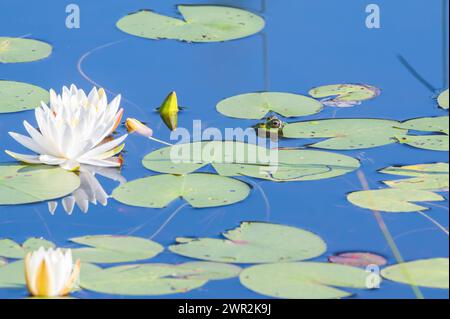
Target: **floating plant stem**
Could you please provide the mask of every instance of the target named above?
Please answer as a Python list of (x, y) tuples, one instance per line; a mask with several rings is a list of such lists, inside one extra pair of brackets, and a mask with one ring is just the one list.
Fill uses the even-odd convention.
[[(392, 252), (396, 260), (399, 265), (403, 264), (405, 261), (402, 256), (399, 249), (394, 240), (389, 230), (382, 217), (380, 212), (373, 209), (372, 211), (379, 226)], [(422, 293), (418, 287), (412, 282), (411, 277), (403, 267), (404, 276), (408, 279), (408, 283), (411, 287), (417, 299), (425, 299)], [(368, 182), (366, 177), (363, 171), (359, 171), (357, 172), (362, 188), (367, 191), (370, 190)]]
[(418, 213), (426, 218), (430, 221), (441, 230), (448, 236), (449, 236), (449, 231), (437, 221), (430, 216), (423, 212), (419, 211), (416, 213)]

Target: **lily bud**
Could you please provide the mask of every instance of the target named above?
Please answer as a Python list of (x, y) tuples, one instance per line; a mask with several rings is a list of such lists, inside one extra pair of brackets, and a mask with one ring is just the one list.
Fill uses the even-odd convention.
[(153, 134), (153, 130), (138, 120), (133, 118), (128, 118), (125, 124), (129, 133), (131, 133), (135, 132), (146, 137), (151, 137)]

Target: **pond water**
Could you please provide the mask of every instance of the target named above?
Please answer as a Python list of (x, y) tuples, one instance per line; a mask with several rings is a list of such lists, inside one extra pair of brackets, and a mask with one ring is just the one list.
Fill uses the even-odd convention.
[[(382, 118), (400, 120), (429, 116), (445, 116), (447, 112), (438, 108), (435, 99), (438, 93), (448, 87), (441, 1), (377, 1), (382, 11), (381, 29), (368, 29), (365, 25), (367, 1), (309, 1), (287, 0), (183, 1), (192, 4), (218, 4), (238, 7), (260, 14), (268, 23), (262, 32), (247, 38), (220, 43), (189, 44), (170, 40), (147, 40), (126, 34), (115, 27), (116, 21), (129, 13), (145, 8), (176, 17), (175, 1), (98, 1), (76, 0), (81, 10), (81, 29), (67, 29), (65, 25), (67, 1), (49, 1), (2, 0), (0, 6), (0, 36), (26, 36), (51, 43), (55, 49), (49, 58), (32, 63), (0, 64), (0, 78), (25, 82), (59, 91), (62, 86), (73, 83), (89, 91), (95, 82), (111, 92), (123, 94), (126, 117), (140, 118), (155, 130), (155, 137), (168, 141), (170, 132), (162, 123), (155, 109), (170, 91), (176, 91), (182, 106), (187, 108), (180, 113), (179, 126), (191, 129), (193, 120), (201, 119), (204, 128), (250, 127), (257, 121), (226, 118), (214, 109), (219, 100), (242, 93), (268, 90), (305, 94), (313, 87), (335, 83), (366, 83), (382, 89), (382, 94), (377, 98), (351, 108), (327, 108), (318, 114), (301, 119), (340, 118)], [(126, 206), (110, 198), (107, 206), (91, 205), (86, 214), (75, 208), (72, 215), (66, 214), (60, 204), (52, 216), (46, 203), (0, 207), (0, 238), (11, 238), (20, 243), (30, 237), (43, 237), (63, 246), (70, 237), (99, 234), (129, 234), (152, 239), (164, 246), (172, 245), (176, 237), (213, 237), (246, 221), (266, 221), (307, 229), (321, 236), (328, 245), (327, 252), (315, 260), (326, 262), (329, 255), (346, 251), (369, 251), (386, 257), (392, 265), (396, 260), (372, 212), (353, 205), (346, 200), (346, 194), (362, 189), (358, 175), (354, 172), (337, 178), (306, 182), (278, 183), (240, 177), (253, 186), (250, 196), (244, 201), (230, 206), (200, 209), (183, 206), (183, 200), (176, 200), (164, 209), (148, 209)], [(403, 214), (381, 214), (405, 261), (448, 256), (448, 236), (423, 216), (415, 213)], [(399, 144), (393, 144), (376, 148), (340, 152), (360, 159), (371, 189), (382, 188), (380, 181), (387, 177), (376, 171), (392, 165), (411, 165), (421, 163), (448, 162), (448, 153), (423, 150)], [(208, 282), (205, 286), (186, 293), (157, 297), (184, 298), (259, 298), (264, 297), (245, 288), (235, 279)], [(134, 134), (126, 140), (125, 164), (120, 174), (127, 180), (155, 174), (141, 166), (142, 157), (162, 146)], [(9, 131), (23, 132), (23, 119), (35, 124), (33, 111), (0, 115), (0, 149), (20, 150), (18, 144), (7, 135)], [(384, 281), (380, 290), (354, 290), (356, 298), (416, 298), (414, 291), (407, 285)], [(448, 226), (448, 201), (424, 205), (431, 208), (427, 214), (444, 226)], [(178, 263), (191, 260), (165, 251), (150, 261), (169, 263)], [(425, 298), (448, 298), (448, 290), (420, 287)], [(0, 289), (0, 298), (18, 298), (27, 296), (24, 289)], [(82, 290), (73, 296), (84, 298), (118, 298)], [(109, 194), (119, 183), (99, 176), (99, 182)], [(282, 147), (303, 146), (305, 141), (292, 139), (280, 141)], [(428, 82), (424, 84), (405, 67), (405, 60)], [(12, 162), (2, 150), (0, 163)]]

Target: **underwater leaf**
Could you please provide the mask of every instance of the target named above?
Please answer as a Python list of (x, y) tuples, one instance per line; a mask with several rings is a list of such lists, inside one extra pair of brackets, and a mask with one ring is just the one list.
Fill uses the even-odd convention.
[(263, 263), (296, 261), (309, 259), (322, 255), (326, 250), (326, 245), (320, 237), (310, 232), (298, 228), (281, 225), (258, 222), (244, 222), (239, 227), (222, 234), (225, 239), (203, 238), (177, 238), (177, 244), (169, 246), (169, 250), (180, 255), (192, 258), (217, 262), (234, 263)]
[(25, 257), (27, 253), (35, 251), (42, 247), (46, 248), (46, 249), (55, 247), (55, 245), (51, 242), (41, 238), (32, 238), (34, 237), (28, 239), (21, 245), (12, 240), (8, 239), (0, 239), (0, 256), (2, 257), (14, 259), (21, 259)]
[(67, 195), (71, 193), (80, 186), (80, 178), (75, 174), (58, 167), (50, 166), (35, 166), (13, 165), (0, 165), (0, 205), (8, 205), (32, 203), (44, 201), (59, 198)]
[(222, 6), (179, 5), (177, 7), (184, 19), (183, 20), (162, 15), (146, 10), (127, 15), (117, 22), (117, 27), (124, 32), (140, 37), (151, 39), (171, 39), (192, 42), (218, 42), (236, 39), (246, 37), (255, 34), (264, 28), (265, 22), (261, 17), (247, 11), (235, 8)]
[(271, 150), (252, 144), (227, 141), (213, 141), (211, 142), (198, 142), (190, 144), (179, 144), (157, 150), (144, 157), (143, 162), (144, 167), (157, 172), (175, 174), (185, 174), (193, 172), (207, 165), (211, 164), (221, 176), (247, 176), (280, 182), (302, 181), (315, 180), (336, 177), (356, 170), (360, 165), (359, 161), (348, 156), (326, 152), (295, 149), (279, 149)]
[(434, 164), (421, 164), (398, 167), (389, 167), (379, 171), (382, 173), (394, 175), (413, 177), (414, 178), (396, 180), (384, 181), (382, 182), (390, 187), (394, 188), (436, 191), (449, 190), (449, 163), (436, 163)]
[(397, 126), (400, 128), (410, 130), (419, 131), (432, 132), (436, 132), (443, 133), (449, 135), (449, 116), (442, 116), (440, 117), (429, 117), (419, 118), (411, 120), (406, 121)]
[(41, 101), (45, 103), (49, 102), (49, 92), (46, 90), (30, 84), (21, 82), (9, 81), (0, 80), (0, 113), (10, 113), (23, 111), (33, 109), (41, 105)]
[(120, 186), (113, 191), (112, 197), (118, 201), (127, 205), (152, 208), (161, 208), (165, 207), (173, 201), (181, 197), (185, 200), (193, 207), (198, 208), (222, 206), (229, 205), (242, 201), (249, 195), (250, 187), (246, 184), (238, 180), (226, 177), (210, 174), (191, 174), (182, 176), (166, 175), (158, 175), (134, 180)]
[(159, 113), (161, 117), (161, 118), (168, 128), (172, 131), (176, 129), (178, 125), (178, 115), (179, 109), (178, 105), (177, 96), (175, 92), (171, 92), (166, 98), (159, 109)]
[(325, 98), (321, 101), (325, 106), (344, 107), (350, 107), (361, 104), (361, 102), (367, 100), (372, 99), (380, 95), (381, 91), (377, 88), (369, 85), (359, 84), (338, 84), (334, 85), (329, 85), (313, 88), (309, 93), (312, 97), (317, 98)]
[(218, 103), (216, 107), (218, 112), (226, 116), (234, 118), (251, 119), (262, 119), (270, 112), (274, 112), (285, 117), (294, 117), (305, 116), (315, 114), (321, 111), (323, 107), (321, 103), (311, 98), (301, 95), (288, 93), (272, 92), (263, 92), (261, 93), (249, 93), (228, 98)]
[(8, 63), (29, 62), (43, 59), (47, 57), (51, 54), (52, 50), (51, 45), (41, 41), (30, 39), (22, 38), (0, 37), (0, 63)]
[(22, 260), (12, 262), (0, 267), (0, 289), (7, 288), (22, 288), (25, 284), (24, 268), (24, 264)]
[(387, 260), (383, 257), (372, 253), (364, 252), (345, 252), (347, 253), (342, 253), (332, 256), (328, 257), (329, 262), (337, 264), (345, 265), (355, 267), (366, 267), (372, 265), (383, 266), (387, 264)]
[(394, 265), (386, 268), (381, 271), (381, 275), (385, 278), (389, 280), (401, 283), (423, 287), (447, 289), (449, 288), (449, 258), (434, 258), (432, 259), (418, 260)]
[(343, 290), (334, 287), (366, 289), (366, 281), (368, 274), (363, 270), (358, 268), (343, 265), (313, 262), (299, 262), (297, 263), (279, 263), (254, 266), (243, 270), (240, 276), (240, 280), (243, 285), (249, 289), (263, 295), (279, 298), (302, 299), (336, 299), (351, 296), (352, 294)]
[(7, 262), (5, 259), (1, 258), (0, 259), (0, 267), (4, 266), (8, 263)]
[(166, 264), (140, 264), (136, 265), (130, 265), (114, 267), (90, 272), (81, 276), (80, 286), (85, 289), (107, 294), (112, 294), (138, 296), (164, 295), (168, 294), (183, 293), (203, 286), (208, 280), (201, 278), (189, 277), (196, 271), (188, 267)]
[(299, 122), (286, 124), (283, 129), (283, 136), (287, 138), (302, 138), (306, 139), (317, 138), (327, 139), (311, 145), (313, 147), (326, 149), (343, 150), (363, 149), (386, 145), (397, 142), (397, 137), (402, 136), (408, 131), (397, 128), (400, 122), (378, 119), (328, 119), (324, 120), (320, 120)]
[(438, 103), (441, 108), (449, 110), (449, 89), (448, 89), (444, 91), (438, 96)]
[(414, 204), (416, 202), (425, 202), (444, 201), (445, 199), (441, 196), (432, 192), (419, 190), (401, 189), (381, 189), (379, 190), (374, 190), (362, 191), (351, 193), (347, 197), (350, 202), (355, 205), (364, 208), (379, 211), (396, 213), (409, 212), (414, 212), (426, 210), (429, 208)]
[(404, 144), (410, 145), (410, 146), (422, 149), (436, 151), (449, 151), (449, 135), (425, 135), (417, 136), (409, 135), (407, 136), (397, 137), (399, 143)]
[(144, 238), (125, 236), (101, 235), (94, 236), (87, 236), (69, 239), (71, 241), (82, 245), (91, 246), (88, 248), (78, 248), (72, 249), (73, 254), (75, 259), (81, 259), (82, 262), (95, 263), (109, 263), (128, 262), (148, 259), (153, 257), (160, 253), (164, 248), (156, 242)]

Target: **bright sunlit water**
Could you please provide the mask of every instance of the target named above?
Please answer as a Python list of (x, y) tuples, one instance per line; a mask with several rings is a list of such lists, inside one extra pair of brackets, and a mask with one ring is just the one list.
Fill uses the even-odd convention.
[[(265, 0), (182, 1), (189, 4), (221, 4), (239, 7), (261, 14), (268, 24), (263, 32), (248, 38), (223, 43), (191, 44), (167, 40), (155, 41), (132, 37), (114, 27), (117, 20), (129, 13), (145, 8), (169, 15), (177, 16), (174, 0), (156, 1), (102, 1), (0, 0), (0, 36), (25, 36), (46, 41), (54, 46), (53, 54), (47, 59), (31, 63), (0, 64), (0, 78), (31, 83), (42, 87), (60, 90), (62, 86), (74, 83), (88, 91), (93, 86), (87, 78), (113, 92), (123, 94), (126, 117), (137, 117), (155, 129), (155, 137), (168, 140), (169, 132), (154, 110), (171, 90), (177, 91), (181, 105), (187, 108), (180, 115), (180, 126), (190, 129), (194, 119), (201, 119), (204, 127), (250, 127), (254, 121), (227, 118), (215, 111), (215, 104), (224, 98), (243, 93), (266, 90), (306, 94), (311, 87), (337, 83), (366, 83), (383, 89), (380, 97), (353, 108), (339, 109), (327, 108), (317, 115), (305, 118), (381, 118), (403, 120), (419, 117), (447, 115), (446, 111), (439, 109), (434, 98), (447, 84), (445, 79), (442, 4), (441, 0), (377, 1), (382, 11), (382, 29), (367, 29), (365, 24), (367, 0), (341, 1)], [(346, 202), (346, 193), (363, 189), (355, 172), (336, 178), (310, 182), (276, 183), (242, 178), (247, 182), (255, 184), (249, 197), (241, 203), (218, 208), (194, 209), (186, 205), (152, 238), (166, 247), (177, 237), (217, 237), (223, 231), (237, 226), (242, 221), (267, 221), (299, 227), (315, 232), (328, 243), (328, 252), (316, 260), (326, 261), (328, 255), (345, 251), (369, 251), (385, 256), (393, 265), (396, 261), (372, 213)], [(91, 206), (87, 215), (76, 209), (70, 217), (59, 206), (53, 217), (49, 212), (46, 203), (0, 207), (0, 238), (8, 237), (20, 242), (32, 236), (44, 237), (60, 245), (67, 245), (66, 240), (72, 237), (97, 234), (129, 234), (150, 238), (183, 202), (179, 199), (164, 209), (145, 209), (126, 206), (111, 199), (108, 206)], [(448, 236), (421, 215), (415, 213), (387, 214), (382, 215), (405, 261), (437, 257), (449, 257)], [(380, 181), (390, 177), (376, 172), (387, 166), (448, 161), (448, 153), (421, 150), (397, 144), (377, 148), (341, 153), (359, 158), (371, 188), (382, 188)], [(175, 298), (257, 298), (261, 296), (243, 287), (236, 279), (214, 281), (189, 293), (167, 296)], [(156, 174), (143, 168), (140, 163), (142, 157), (161, 146), (138, 136), (130, 136), (127, 140), (123, 176), (128, 180)], [(33, 111), (0, 115), (0, 162), (10, 162), (3, 149), (23, 151), (19, 145), (7, 135), (8, 131), (24, 132), (22, 120), (35, 123)], [(415, 298), (410, 286), (384, 281), (380, 290), (355, 290), (357, 298)], [(81, 8), (81, 28), (70, 30), (65, 27), (65, 6), (75, 1)], [(446, 228), (449, 220), (448, 201), (434, 204), (427, 213)], [(151, 260), (155, 262), (179, 263), (189, 260), (166, 251)], [(426, 298), (448, 298), (448, 290), (420, 288)], [(403, 57), (436, 91), (419, 82), (398, 59)], [(12, 298), (25, 297), (25, 290), (2, 290), (0, 297)], [(74, 295), (83, 298), (115, 297), (83, 291)], [(108, 193), (118, 184), (105, 178), (98, 178)], [(281, 146), (301, 146), (304, 141), (282, 140)]]

